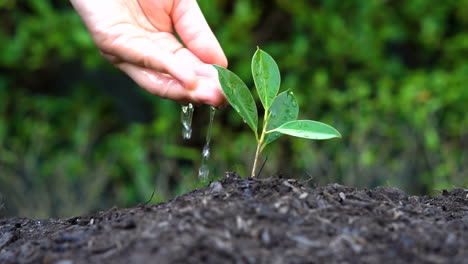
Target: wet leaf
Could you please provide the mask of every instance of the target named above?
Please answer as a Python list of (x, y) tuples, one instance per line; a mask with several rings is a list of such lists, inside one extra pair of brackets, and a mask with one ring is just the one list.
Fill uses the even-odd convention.
[(280, 73), (277, 65), (273, 58), (270, 55), (258, 48), (254, 55), (252, 59), (252, 73), (256, 88), (263, 106), (265, 110), (269, 109), (279, 90), (280, 84)]
[(297, 121), (292, 121), (284, 124), (277, 128), (266, 132), (268, 133), (277, 132), (289, 135), (299, 137), (310, 139), (321, 140), (335, 138), (341, 138), (341, 134), (337, 130), (330, 126), (326, 124), (320, 122), (308, 120), (295, 120)]
[(257, 136), (257, 129), (258, 121), (257, 110), (255, 102), (249, 90), (242, 80), (236, 75), (232, 72), (224, 68), (217, 65), (214, 65), (218, 72), (218, 77), (223, 91), (227, 99), (231, 105), (245, 121), (252, 129)]
[[(293, 92), (288, 90), (279, 94), (274, 100), (269, 110), (270, 112), (270, 118), (267, 126), (267, 130), (271, 130), (277, 128), (285, 123), (291, 121), (296, 120), (298, 115), (299, 109), (297, 102), (294, 96)], [(266, 145), (272, 142), (282, 135), (280, 132), (274, 132), (266, 135), (264, 144)]]

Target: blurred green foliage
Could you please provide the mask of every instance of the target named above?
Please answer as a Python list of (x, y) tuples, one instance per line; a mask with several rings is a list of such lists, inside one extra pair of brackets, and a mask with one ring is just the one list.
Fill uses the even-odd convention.
[[(315, 142), (283, 137), (264, 154), (269, 157), (261, 176), (281, 175), (305, 180), (312, 178), (315, 183), (337, 182), (358, 187), (382, 185), (398, 186), (412, 193), (426, 193), (436, 189), (468, 185), (468, 161), (468, 0), (348, 1), (331, 0), (313, 1), (198, 0), (200, 5), (229, 58), (230, 69), (236, 73), (251, 87), (250, 58), (258, 45), (276, 59), (283, 77), (281, 90), (293, 88), (301, 109), (301, 118), (320, 120), (337, 128), (344, 135), (342, 140)], [(75, 215), (115, 205), (124, 206), (145, 202), (155, 189), (154, 202), (164, 200), (198, 186), (196, 171), (199, 165), (208, 115), (206, 106), (195, 109), (193, 139), (186, 143), (181, 140), (180, 108), (178, 104), (145, 94), (130, 82), (115, 81), (123, 76), (102, 59), (77, 15), (66, 0), (0, 0), (0, 203), (5, 204), (0, 214), (42, 217)], [(221, 177), (224, 171), (235, 170), (246, 176), (253, 160), (255, 144), (233, 110), (218, 110), (213, 131), (211, 176)]]

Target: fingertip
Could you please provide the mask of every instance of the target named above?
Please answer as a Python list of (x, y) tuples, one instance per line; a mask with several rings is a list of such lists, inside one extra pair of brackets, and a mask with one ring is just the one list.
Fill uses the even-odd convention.
[(227, 68), (228, 66), (228, 62), (227, 58), (224, 53), (219, 57), (219, 60), (218, 58), (217, 63), (212, 63), (215, 64), (216, 64), (222, 67)]
[(204, 44), (203, 47), (199, 47), (201, 46), (194, 43), (193, 43), (189, 48), (191, 52), (197, 56), (201, 61), (207, 64), (214, 64), (227, 68), (228, 64), (228, 62), (227, 58), (218, 43), (215, 44), (217, 45), (210, 45)]
[(196, 91), (196, 96), (195, 94), (196, 100), (200, 103), (210, 105), (217, 107), (226, 104), (226, 99), (221, 89), (215, 80), (206, 78), (206, 79), (201, 78), (199, 82)]

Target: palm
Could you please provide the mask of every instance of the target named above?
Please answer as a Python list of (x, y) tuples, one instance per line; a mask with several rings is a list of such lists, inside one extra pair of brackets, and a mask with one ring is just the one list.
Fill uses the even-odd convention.
[[(226, 67), (226, 60), (218, 43), (204, 20), (200, 23), (199, 19), (201, 14), (194, 0), (161, 0), (157, 1), (145, 0), (71, 0), (84, 20), (102, 54), (118, 67), (124, 71), (140, 85), (151, 93), (177, 101), (187, 101), (199, 103), (207, 103), (216, 105), (224, 102), (224, 98), (221, 93), (217, 82), (216, 73), (208, 64), (219, 64)], [(182, 45), (174, 35), (173, 28), (175, 28), (187, 48)]]

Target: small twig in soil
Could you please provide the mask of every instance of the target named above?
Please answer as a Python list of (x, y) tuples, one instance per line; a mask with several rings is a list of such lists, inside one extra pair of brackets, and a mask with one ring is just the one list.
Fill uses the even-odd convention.
[(310, 181), (313, 181), (314, 179), (315, 178), (306, 171), (306, 173), (309, 177), (307, 180), (300, 182), (305, 185), (307, 183)]
[(150, 203), (154, 196), (156, 189), (156, 184), (155, 186), (151, 195), (151, 196), (148, 201), (144, 203), (144, 205), (148, 205)]
[(259, 178), (260, 176), (262, 171), (268, 159), (268, 155), (265, 159), (265, 160), (262, 165), (260, 169), (258, 174), (257, 175)]

